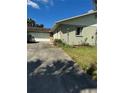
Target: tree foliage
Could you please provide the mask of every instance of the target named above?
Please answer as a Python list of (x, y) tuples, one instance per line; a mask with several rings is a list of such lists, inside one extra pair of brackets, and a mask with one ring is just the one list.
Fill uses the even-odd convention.
[(45, 26), (42, 24), (38, 24), (35, 22), (36, 21), (30, 18), (28, 18), (27, 21), (27, 26), (30, 27), (39, 27), (43, 28)]

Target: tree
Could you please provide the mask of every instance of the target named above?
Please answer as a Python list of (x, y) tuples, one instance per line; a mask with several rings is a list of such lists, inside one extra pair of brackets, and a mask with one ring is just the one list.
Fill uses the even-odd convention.
[(45, 26), (42, 24), (36, 24), (36, 23), (33, 19), (29, 18), (27, 20), (27, 26), (30, 27), (39, 27), (43, 28)]
[(45, 26), (42, 24), (37, 24), (34, 26), (43, 28)]
[(35, 23), (36, 24), (34, 20), (30, 18), (28, 18), (27, 21), (27, 25), (30, 27), (35, 27)]

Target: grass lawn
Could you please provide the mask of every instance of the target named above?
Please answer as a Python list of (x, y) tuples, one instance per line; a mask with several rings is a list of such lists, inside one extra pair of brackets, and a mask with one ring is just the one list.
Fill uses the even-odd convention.
[(81, 46), (83, 47), (72, 48), (74, 47), (62, 47), (65, 52), (77, 63), (78, 63), (78, 64), (80, 67), (81, 68), (88, 74), (91, 75), (94, 80), (97, 80), (97, 48), (95, 47)]
[(74, 47), (62, 47), (65, 52), (76, 62), (77, 62), (82, 69), (86, 69), (90, 64), (96, 64), (97, 60), (97, 48), (95, 47), (81, 46), (83, 47), (72, 48)]

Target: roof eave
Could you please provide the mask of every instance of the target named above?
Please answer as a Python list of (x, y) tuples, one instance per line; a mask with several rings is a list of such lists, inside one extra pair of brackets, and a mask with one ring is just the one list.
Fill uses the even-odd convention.
[(86, 14), (76, 16), (69, 18), (61, 20), (56, 22), (51, 31), (54, 32), (57, 27), (63, 22), (76, 18), (82, 17), (88, 15), (94, 14), (98, 12), (96, 11), (94, 11), (90, 13), (84, 13)]
[(61, 20), (57, 21), (56, 24), (67, 21), (73, 19), (86, 16), (89, 15), (97, 13), (97, 11), (93, 11), (93, 12), (82, 14), (84, 15), (80, 15), (68, 18)]

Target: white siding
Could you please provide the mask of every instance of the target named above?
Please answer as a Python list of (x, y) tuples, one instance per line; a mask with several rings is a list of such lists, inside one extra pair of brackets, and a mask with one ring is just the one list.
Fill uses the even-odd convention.
[[(96, 45), (97, 36), (96, 33), (97, 29), (96, 22), (97, 24), (96, 14), (91, 14), (93, 15), (89, 15), (82, 17), (77, 18), (62, 22), (62, 24), (56, 29), (56, 32), (59, 32), (54, 34), (54, 39), (60, 39), (67, 44), (72, 45), (77, 45), (86, 44), (86, 43), (90, 45)], [(78, 26), (84, 27), (83, 28), (83, 29), (80, 36), (76, 36), (76, 33), (75, 35)]]

